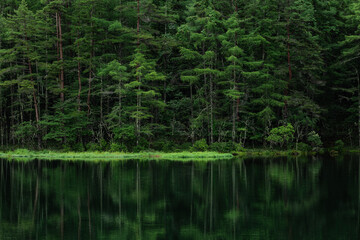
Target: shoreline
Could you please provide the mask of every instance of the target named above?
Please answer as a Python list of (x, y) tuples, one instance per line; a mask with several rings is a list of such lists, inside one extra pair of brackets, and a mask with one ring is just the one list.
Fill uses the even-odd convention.
[(13, 151), (5, 152), (0, 152), (0, 158), (11, 160), (29, 161), (38, 159), (39, 160), (53, 160), (76, 161), (112, 161), (135, 160), (159, 160), (182, 161), (206, 161), (223, 160), (230, 159), (234, 158), (234, 155), (230, 153), (204, 152), (176, 152), (172, 153), (154, 152), (129, 153), (117, 152), (67, 152), (45, 151), (30, 151), (22, 149)]
[(0, 159), (17, 160), (21, 161), (42, 160), (53, 160), (76, 161), (112, 161), (135, 160), (158, 160), (181, 161), (204, 161), (227, 160), (235, 158), (268, 157), (289, 157), (312, 156), (320, 153), (317, 152), (307, 152), (296, 150), (281, 150), (259, 149), (251, 149), (243, 151), (227, 153), (211, 152), (190, 152), (188, 151), (164, 153), (166, 152), (144, 152), (136, 153), (114, 152), (100, 152), (96, 151), (92, 152), (65, 152), (48, 150), (32, 151), (25, 149), (19, 149), (12, 151), (0, 151)]

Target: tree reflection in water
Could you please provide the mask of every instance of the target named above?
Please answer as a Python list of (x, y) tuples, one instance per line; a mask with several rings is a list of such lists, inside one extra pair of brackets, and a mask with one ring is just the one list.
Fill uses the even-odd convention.
[(209, 162), (192, 162), (184, 163), (161, 161), (137, 161), (92, 163), (78, 162), (43, 161), (22, 162), (1, 160), (0, 181), (0, 239), (154, 239), (340, 239), (356, 239), (359, 235), (360, 183), (360, 160), (358, 156), (348, 156), (343, 159), (319, 158), (275, 159), (255, 159)]

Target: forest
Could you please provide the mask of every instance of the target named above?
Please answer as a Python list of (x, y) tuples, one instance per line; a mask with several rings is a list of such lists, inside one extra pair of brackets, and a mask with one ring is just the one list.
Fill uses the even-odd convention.
[(102, 150), (134, 152), (150, 149), (161, 151), (174, 151), (179, 149), (212, 150), (241, 148), (331, 146), (342, 143), (352, 147), (360, 146), (360, 2), (356, 0), (118, 0), (0, 0), (0, 149), (18, 147), (35, 149)]

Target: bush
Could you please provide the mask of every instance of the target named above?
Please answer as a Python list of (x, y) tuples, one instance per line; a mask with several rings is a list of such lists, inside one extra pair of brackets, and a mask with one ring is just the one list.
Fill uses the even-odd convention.
[(311, 148), (308, 144), (301, 142), (297, 144), (297, 150), (301, 151), (306, 152), (311, 150)]
[(66, 143), (62, 145), (62, 147), (61, 151), (66, 152), (82, 152), (86, 149), (84, 149), (84, 145), (80, 142), (68, 141)]
[(231, 152), (236, 151), (236, 144), (232, 142), (217, 142), (210, 145), (210, 150), (213, 151), (218, 152), (227, 153)]
[(152, 148), (155, 150), (165, 152), (172, 152), (174, 149), (174, 145), (172, 141), (164, 140), (158, 140), (152, 143)]
[(293, 140), (295, 131), (292, 125), (290, 124), (285, 125), (287, 126), (282, 126), (275, 128), (271, 129), (269, 136), (264, 139), (269, 142), (270, 142), (271, 145), (280, 145), (281, 148), (284, 144), (287, 144)]
[(323, 144), (319, 135), (319, 134), (314, 131), (313, 131), (309, 133), (307, 139), (308, 141), (311, 145), (315, 151), (319, 150), (319, 149), (322, 145)]
[(177, 152), (186, 151), (190, 151), (192, 148), (192, 143), (190, 142), (186, 142), (180, 145), (177, 145), (177, 148), (174, 150)]
[(344, 149), (344, 145), (345, 145), (343, 141), (341, 140), (337, 140), (335, 143), (334, 150), (339, 151), (337, 152), (342, 152)]
[(247, 150), (243, 147), (244, 146), (240, 144), (236, 144), (236, 146), (235, 151), (238, 152), (244, 152)]
[(100, 139), (99, 143), (99, 147), (101, 151), (105, 151), (109, 149), (109, 146), (108, 142), (104, 139)]
[(125, 144), (124, 146), (124, 144), (115, 142), (111, 142), (110, 147), (110, 151), (113, 152), (127, 152), (127, 148)]
[(196, 141), (193, 146), (191, 150), (194, 151), (207, 151), (209, 147), (205, 139), (201, 139), (201, 140)]
[(22, 155), (27, 156), (31, 154), (31, 152), (27, 149), (16, 149), (13, 153), (16, 155)]
[(93, 142), (88, 142), (90, 143), (86, 144), (86, 147), (87, 151), (100, 151), (100, 146), (97, 144)]
[(74, 151), (78, 152), (82, 152), (84, 151), (84, 147), (82, 143), (78, 142), (79, 143), (75, 143), (71, 145), (71, 150)]

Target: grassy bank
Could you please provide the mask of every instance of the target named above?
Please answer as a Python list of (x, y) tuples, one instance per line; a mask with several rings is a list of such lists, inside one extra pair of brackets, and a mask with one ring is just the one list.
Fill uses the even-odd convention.
[(44, 160), (52, 160), (85, 161), (116, 161), (133, 159), (148, 160), (162, 160), (185, 161), (209, 161), (223, 159), (229, 159), (233, 158), (233, 155), (229, 153), (205, 152), (187, 152), (171, 153), (151, 152), (133, 153), (111, 152), (67, 152), (45, 151), (31, 151), (23, 149), (17, 149), (19, 150), (4, 152), (0, 152), (0, 158), (15, 160), (33, 160), (37, 159)]
[(284, 150), (264, 149), (246, 149), (246, 150), (238, 152), (233, 153), (233, 155), (241, 157), (289, 157), (294, 157), (302, 155), (313, 155), (317, 153), (313, 152), (307, 152), (296, 150)]

